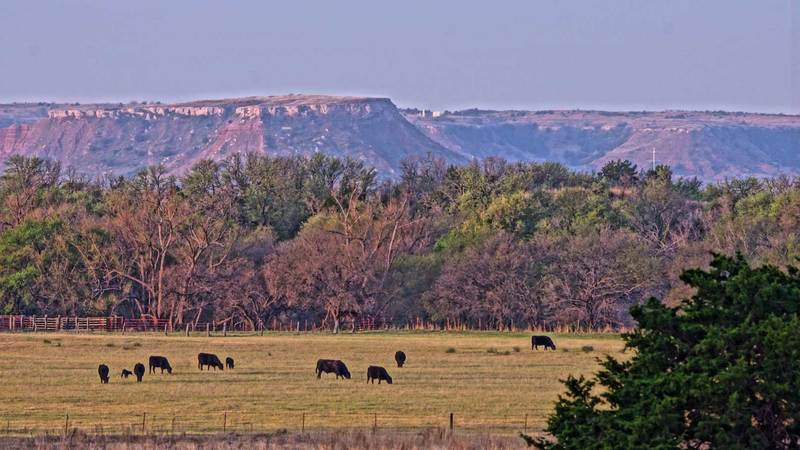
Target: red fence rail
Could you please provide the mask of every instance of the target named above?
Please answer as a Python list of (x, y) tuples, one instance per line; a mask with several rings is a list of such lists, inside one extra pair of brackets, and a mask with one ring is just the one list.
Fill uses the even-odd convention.
[(169, 322), (164, 319), (158, 319), (142, 318), (134, 319), (117, 316), (102, 317), (48, 316), (0, 315), (0, 331), (104, 331), (108, 332), (119, 331), (164, 331)]

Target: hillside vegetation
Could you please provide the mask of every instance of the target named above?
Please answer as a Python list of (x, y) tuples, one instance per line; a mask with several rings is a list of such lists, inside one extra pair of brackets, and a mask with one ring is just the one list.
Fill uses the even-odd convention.
[(399, 180), (377, 182), (374, 170), (359, 162), (316, 154), (312, 158), (234, 155), (220, 162), (203, 160), (177, 179), (157, 165), (128, 178), (112, 177), (93, 181), (60, 169), (59, 164), (37, 158), (11, 157), (0, 179), (0, 313), (13, 314), (150, 316), (166, 319), (176, 327), (201, 321), (258, 329), (275, 321), (310, 323), (337, 331), (365, 318), (396, 326), (424, 323), (441, 326), (492, 329), (575, 327), (586, 329), (615, 329), (632, 325), (628, 309), (654, 295), (673, 305), (691, 292), (677, 277), (685, 268), (706, 266), (713, 251), (728, 253), (741, 252), (755, 262), (784, 266), (800, 255), (800, 183), (793, 178), (737, 179), (703, 186), (697, 180), (674, 177), (667, 166), (644, 172), (625, 161), (611, 161), (597, 174), (576, 173), (556, 163), (511, 163), (492, 158), (466, 166), (451, 166), (435, 158), (405, 159)]

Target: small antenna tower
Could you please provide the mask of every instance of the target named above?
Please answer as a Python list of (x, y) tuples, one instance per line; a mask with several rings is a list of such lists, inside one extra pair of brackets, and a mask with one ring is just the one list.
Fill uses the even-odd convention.
[(656, 169), (655, 147), (653, 147), (652, 150), (652, 170), (655, 171)]

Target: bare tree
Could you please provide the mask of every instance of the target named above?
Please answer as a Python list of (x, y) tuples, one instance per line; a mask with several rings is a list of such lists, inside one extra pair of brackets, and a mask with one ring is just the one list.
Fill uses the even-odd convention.
[(292, 241), (280, 246), (276, 254), (267, 265), (265, 272), (268, 281), (290, 305), (316, 306), (324, 310), (326, 323), (332, 323), (334, 332), (338, 332), (342, 318), (354, 319), (364, 313), (379, 313), (382, 308), (380, 299), (389, 271), (398, 255), (429, 245), (430, 239), (425, 219), (412, 217), (407, 196), (393, 198), (385, 205), (376, 198), (359, 202), (353, 190), (345, 198), (334, 197), (337, 205), (334, 213), (319, 215)]
[(14, 154), (7, 160), (5, 170), (0, 178), (0, 220), (0, 233), (6, 228), (19, 225), (41, 202), (46, 196), (41, 192), (58, 185), (61, 169), (59, 163), (38, 158), (28, 158)]
[(644, 299), (658, 284), (661, 268), (649, 249), (637, 236), (629, 232), (601, 228), (575, 237), (568, 237), (562, 242), (556, 244), (560, 250), (559, 255), (549, 274), (545, 291), (548, 303), (557, 311), (558, 319), (563, 323), (577, 324), (594, 329), (610, 326), (620, 326), (625, 324), (627, 310), (632, 303)]
[(123, 271), (118, 268), (111, 268), (108, 275), (122, 277), (137, 286), (140, 297), (135, 300), (142, 312), (160, 318), (164, 317), (167, 311), (165, 299), (167, 293), (165, 285), (170, 253), (179, 240), (179, 232), (185, 218), (175, 179), (168, 176), (162, 167), (151, 167), (109, 194), (108, 202), (110, 213), (108, 225), (115, 238), (115, 251), (132, 261), (132, 271)]
[(549, 316), (547, 306), (542, 300), (542, 282), (550, 251), (545, 245), (516, 241), (511, 234), (499, 233), (489, 239), (477, 248), (471, 249), (446, 263), (427, 299), (447, 319), (469, 323), (473, 326), (480, 324), (502, 330), (513, 325), (539, 326), (544, 324)]

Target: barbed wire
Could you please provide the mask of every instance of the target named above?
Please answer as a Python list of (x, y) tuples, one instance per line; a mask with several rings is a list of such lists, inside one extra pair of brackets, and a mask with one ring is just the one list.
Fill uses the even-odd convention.
[(5, 415), (0, 423), (0, 435), (29, 435), (65, 433), (76, 430), (87, 433), (102, 434), (194, 434), (228, 432), (250, 433), (283, 430), (299, 432), (344, 429), (421, 430), (435, 428), (449, 429), (452, 414), (454, 430), (500, 433), (504, 434), (522, 432), (541, 432), (548, 409), (538, 408), (500, 416), (486, 416), (454, 413), (421, 415), (375, 412), (311, 412), (295, 411), (290, 413), (268, 414), (229, 411), (171, 414), (132, 413), (129, 418), (100, 418), (86, 413), (66, 414), (58, 419), (27, 418), (23, 415)]

